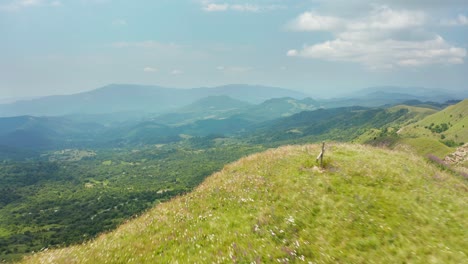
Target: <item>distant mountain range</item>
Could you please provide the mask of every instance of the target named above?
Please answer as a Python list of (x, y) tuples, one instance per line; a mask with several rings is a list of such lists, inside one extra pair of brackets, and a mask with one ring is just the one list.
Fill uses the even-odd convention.
[[(22, 115), (45, 116), (80, 115), (84, 114), (91, 115), (100, 115), (100, 119), (116, 119), (112, 117), (106, 117), (102, 115), (119, 114), (133, 118), (149, 113), (155, 114), (172, 113), (187, 113), (194, 109), (198, 113), (196, 104), (202, 104), (202, 109), (206, 104), (217, 105), (221, 111), (226, 111), (225, 107), (230, 105), (234, 102), (226, 102), (226, 97), (246, 103), (257, 105), (271, 99), (288, 97), (297, 100), (304, 99), (311, 96), (304, 93), (282, 88), (254, 85), (234, 84), (209, 88), (176, 89), (157, 86), (149, 86), (129, 84), (112, 84), (91, 91), (68, 95), (57, 95), (5, 103), (0, 102), (0, 117), (18, 116)], [(372, 107), (402, 103), (409, 100), (430, 101), (440, 103), (453, 99), (463, 99), (468, 97), (468, 93), (452, 93), (440, 90), (421, 88), (408, 88), (384, 86), (364, 89), (338, 98), (319, 100), (313, 102), (314, 107), (330, 108), (334, 107), (361, 106)], [(311, 105), (312, 98), (300, 104)], [(310, 106), (303, 110), (311, 110)], [(297, 104), (299, 108), (304, 107)]]
[(74, 114), (104, 114), (124, 112), (135, 112), (158, 113), (169, 112), (172, 110), (186, 106), (202, 98), (222, 95), (251, 103), (260, 103), (268, 99), (282, 97), (303, 98), (307, 96), (302, 93), (282, 88), (237, 84), (208, 88), (178, 89), (155, 86), (149, 86), (125, 84), (112, 84), (107, 86), (90, 91), (76, 94), (51, 96), (30, 100), (18, 101), (13, 103), (0, 105), (0, 116), (16, 116), (23, 115), (46, 116), (56, 116)]
[(363, 89), (337, 98), (322, 100), (322, 104), (328, 107), (361, 106), (372, 107), (387, 105), (397, 104), (412, 100), (433, 102), (438, 103), (443, 103), (449, 100), (461, 100), (468, 97), (468, 92), (450, 92), (440, 89), (432, 89), (417, 87), (406, 87), (384, 86), (380, 86), (378, 87), (372, 87)]
[[(93, 91), (72, 95), (47, 97), (7, 104), (0, 105), (0, 152), (11, 152), (12, 148), (20, 150), (56, 149), (80, 146), (100, 147), (157, 144), (176, 142), (188, 137), (225, 136), (247, 135), (262, 141), (277, 141), (310, 137), (315, 137), (321, 134), (338, 139), (341, 137), (337, 131), (346, 131), (347, 139), (358, 133), (359, 128), (382, 126), (382, 122), (390, 122), (406, 114), (402, 112), (395, 114), (381, 109), (375, 110), (374, 107), (403, 104), (439, 110), (459, 101), (440, 102), (446, 99), (462, 98), (437, 91), (420, 88), (411, 91), (396, 87), (369, 88), (355, 93), (353, 97), (324, 100), (312, 99), (301, 93), (285, 89), (264, 86), (232, 85), (209, 88), (175, 89), (152, 86), (128, 85), (110, 85)], [(430, 102), (428, 98), (441, 98)]]

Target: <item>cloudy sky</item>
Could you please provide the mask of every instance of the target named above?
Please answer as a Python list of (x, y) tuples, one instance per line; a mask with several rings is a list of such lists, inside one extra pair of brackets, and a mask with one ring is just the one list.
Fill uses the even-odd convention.
[(326, 96), (372, 86), (389, 85), (437, 88), (452, 90), (468, 90), (468, 0), (395, 0), (391, 1), (337, 0), (148, 0), (131, 1), (115, 0), (0, 0), (0, 98), (74, 93), (93, 89), (111, 83), (125, 83), (148, 84), (182, 88), (220, 85), (232, 83), (262, 84), (299, 90), (314, 95)]

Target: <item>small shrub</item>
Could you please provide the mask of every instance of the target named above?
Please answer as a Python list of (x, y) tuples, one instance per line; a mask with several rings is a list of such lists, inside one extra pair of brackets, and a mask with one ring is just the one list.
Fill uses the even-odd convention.
[(443, 167), (447, 167), (447, 165), (443, 160), (436, 156), (432, 154), (429, 154), (427, 157), (428, 159), (434, 163)]
[(460, 145), (453, 140), (444, 140), (446, 141), (441, 141), (442, 143), (449, 147), (456, 147)]

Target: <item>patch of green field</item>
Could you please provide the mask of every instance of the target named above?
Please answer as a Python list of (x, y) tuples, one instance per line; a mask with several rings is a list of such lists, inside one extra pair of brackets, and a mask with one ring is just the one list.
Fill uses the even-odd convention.
[(250, 263), (290, 263), (294, 262), (317, 263), (465, 263), (468, 257), (468, 244), (466, 237), (468, 210), (467, 181), (442, 171), (416, 155), (359, 145), (336, 144), (327, 146), (325, 157), (326, 170), (315, 167), (315, 157), (320, 150), (318, 145), (288, 146), (249, 156), (227, 166), (207, 179), (192, 192), (161, 204), (139, 217), (121, 226), (116, 230), (82, 245), (40, 253), (27, 258), (23, 263)]
[(393, 113), (403, 110), (407, 110), (407, 113), (403, 117), (396, 120), (388, 124), (382, 129), (373, 128), (368, 130), (353, 140), (353, 142), (360, 143), (372, 144), (377, 145), (383, 145), (390, 146), (385, 142), (394, 137), (395, 137), (393, 141), (397, 141), (396, 134), (393, 132), (397, 132), (401, 128), (417, 122), (432, 114), (436, 113), (438, 111), (431, 108), (419, 107), (404, 105), (398, 105), (387, 109), (388, 112)]
[(387, 109), (390, 111), (394, 111), (394, 112), (398, 111), (402, 109), (406, 109), (409, 110), (410, 113), (413, 113), (418, 114), (424, 117), (428, 115), (433, 114), (437, 112), (438, 111), (432, 108), (421, 107), (404, 105), (397, 105)]
[(436, 156), (440, 158), (444, 158), (447, 155), (455, 151), (455, 148), (451, 148), (445, 145), (439, 141), (431, 138), (419, 137), (421, 138), (404, 138), (399, 140), (398, 143), (408, 145), (413, 151), (422, 156), (426, 157), (431, 154)]

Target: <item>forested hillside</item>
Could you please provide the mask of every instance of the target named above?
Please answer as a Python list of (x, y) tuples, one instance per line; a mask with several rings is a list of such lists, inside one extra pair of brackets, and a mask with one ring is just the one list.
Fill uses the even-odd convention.
[[(461, 139), (465, 132), (464, 123), (466, 100), (440, 111), (435, 107), (401, 105), (382, 108), (352, 107), (317, 109), (317, 102), (311, 99), (298, 100), (290, 98), (273, 99), (257, 105), (247, 104), (228, 97), (217, 96), (203, 99), (183, 110), (192, 115), (181, 124), (161, 124), (155, 116), (129, 120), (125, 117), (120, 121), (113, 116), (84, 116), (43, 117), (25, 116), (0, 119), (0, 141), (5, 145), (0, 147), (0, 187), (3, 194), (0, 199), (0, 255), (3, 260), (15, 260), (32, 251), (76, 244), (93, 238), (103, 232), (112, 230), (130, 218), (134, 217), (160, 203), (182, 194), (190, 192), (210, 174), (222, 168), (226, 164), (251, 153), (287, 144), (300, 144), (325, 140), (347, 142), (352, 141), (393, 148), (414, 150), (425, 158), (431, 153), (441, 160), (456, 149), (448, 140)], [(433, 133), (433, 137), (403, 134), (406, 129), (419, 127), (427, 123), (422, 131)], [(426, 119), (444, 120), (444, 116), (449, 118), (447, 130), (441, 132), (432, 130), (440, 128), (441, 124), (431, 126)], [(455, 170), (442, 166), (458, 177), (463, 177), (465, 162), (457, 162)], [(441, 137), (442, 133), (448, 137), (444, 141)], [(221, 116), (207, 116), (215, 113)]]

